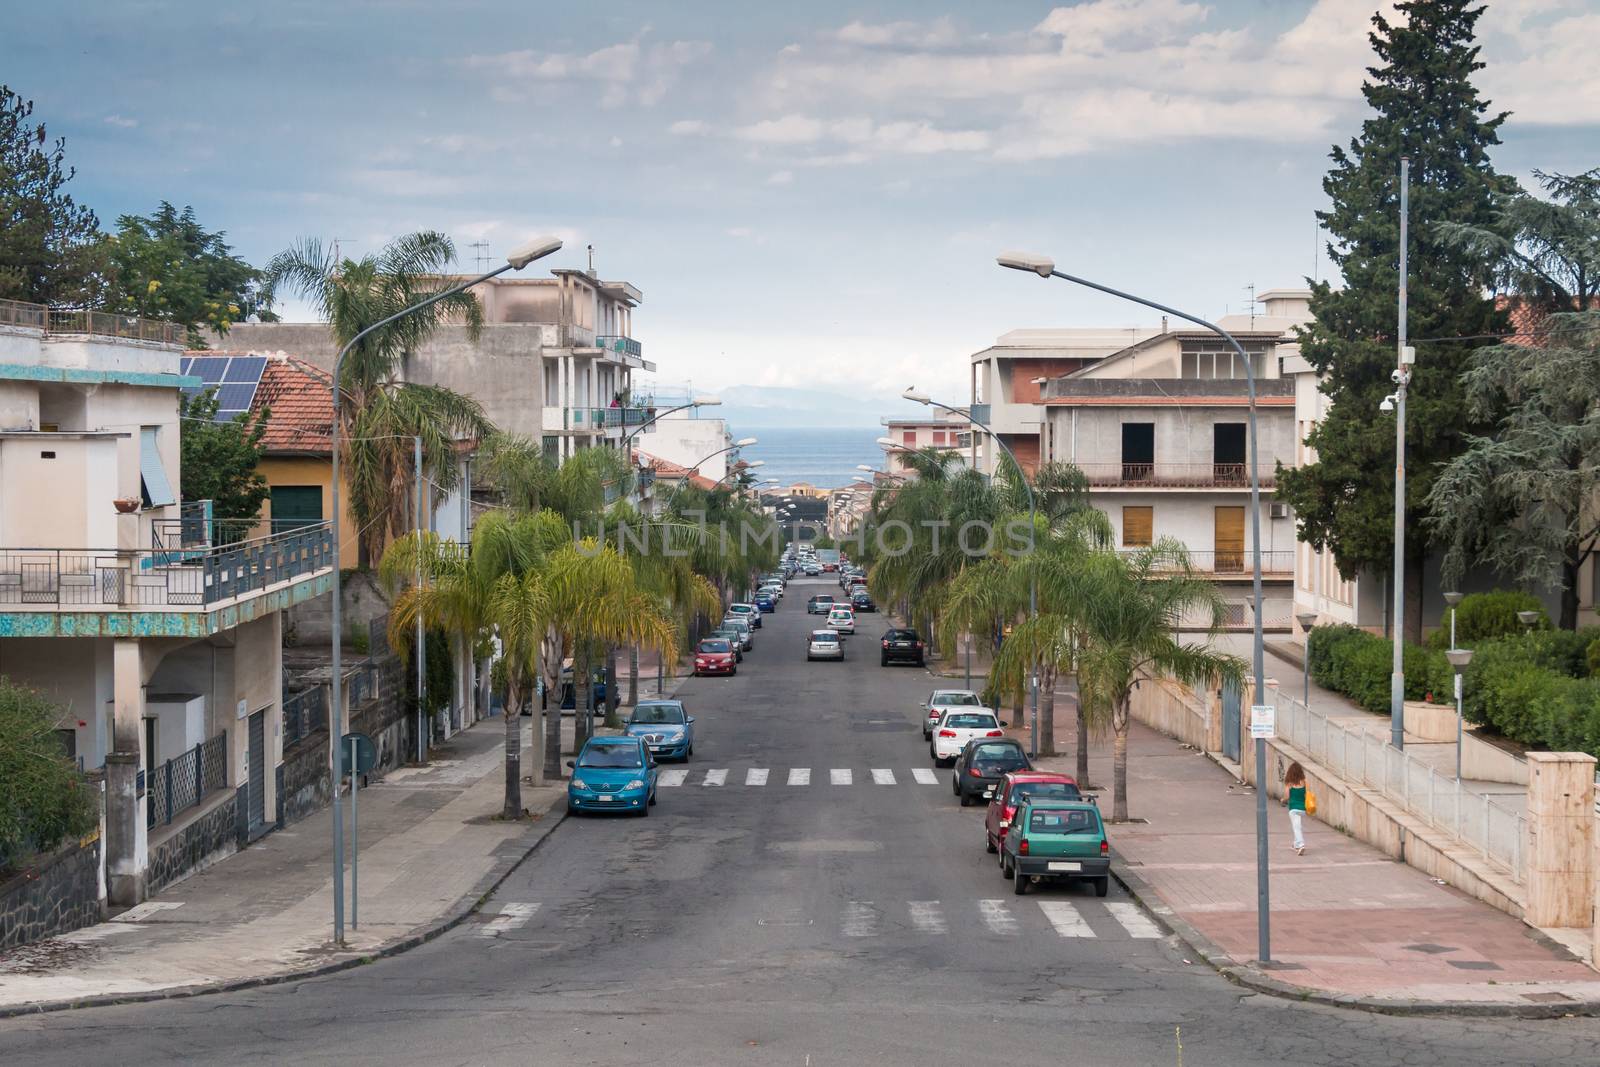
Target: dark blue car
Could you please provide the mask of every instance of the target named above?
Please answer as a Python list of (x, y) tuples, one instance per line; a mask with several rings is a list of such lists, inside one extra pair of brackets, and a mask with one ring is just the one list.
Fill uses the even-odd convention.
[(593, 737), (587, 741), (575, 760), (567, 764), (574, 771), (568, 787), (568, 813), (573, 814), (583, 811), (624, 811), (643, 816), (649, 815), (649, 807), (656, 803), (658, 768), (645, 743), (640, 737)]
[(769, 613), (774, 612), (777, 608), (777, 602), (769, 593), (757, 593), (752, 599), (752, 603), (763, 613)]
[(687, 713), (681, 700), (641, 700), (634, 709), (624, 726), (626, 735), (643, 739), (656, 759), (679, 759), (687, 761), (694, 751), (694, 717)]

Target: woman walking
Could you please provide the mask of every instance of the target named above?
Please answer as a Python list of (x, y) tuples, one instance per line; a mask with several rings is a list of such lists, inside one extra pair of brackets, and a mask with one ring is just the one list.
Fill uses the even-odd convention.
[(1302, 856), (1306, 848), (1303, 833), (1303, 822), (1306, 812), (1307, 782), (1304, 770), (1297, 761), (1291, 762), (1285, 773), (1286, 801), (1292, 832), (1292, 848)]

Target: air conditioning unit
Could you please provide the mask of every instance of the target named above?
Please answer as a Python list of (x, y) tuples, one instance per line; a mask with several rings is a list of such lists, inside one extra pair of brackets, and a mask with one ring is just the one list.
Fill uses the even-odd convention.
[(1271, 502), (1269, 505), (1269, 518), (1275, 520), (1287, 519), (1289, 516), (1289, 508), (1286, 503), (1278, 502)]

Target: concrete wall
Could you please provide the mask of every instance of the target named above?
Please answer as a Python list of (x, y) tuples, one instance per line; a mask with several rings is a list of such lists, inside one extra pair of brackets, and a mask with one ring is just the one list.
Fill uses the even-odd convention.
[[(1155, 464), (1212, 464), (1214, 455), (1213, 427), (1218, 423), (1246, 425), (1249, 413), (1241, 407), (1158, 407), (1134, 403), (1124, 407), (1050, 407), (1047, 412), (1053, 430), (1054, 458), (1081, 464), (1121, 464), (1123, 423), (1154, 423)], [(1271, 472), (1277, 460), (1292, 465), (1296, 454), (1293, 416), (1287, 408), (1258, 408), (1258, 463), (1260, 471)]]
[[(325, 520), (332, 516), (331, 459), (323, 457), (267, 456), (261, 460), (257, 468), (270, 486), (316, 486), (322, 490), (322, 514)], [(342, 569), (354, 568), (359, 562), (359, 543), (355, 533), (358, 528), (349, 507), (350, 494), (347, 480), (341, 495), (341, 545), (339, 565)], [(267, 521), (272, 518), (270, 497), (262, 506), (262, 518)], [(266, 536), (271, 530), (264, 523), (255, 530), (256, 536)]]
[[(118, 548), (118, 522), (112, 500), (139, 496), (136, 465), (128, 467), (120, 453), (123, 442), (116, 437), (33, 433), (0, 438), (0, 545), (7, 549), (47, 548), (108, 550)], [(62, 570), (87, 570), (93, 563), (81, 554), (60, 561)], [(21, 561), (13, 560), (5, 569), (17, 572)]]
[[(674, 416), (661, 419), (635, 438), (635, 445), (640, 451), (685, 467), (691, 466), (730, 444), (726, 420), (719, 418), (681, 418)], [(703, 462), (698, 469), (701, 474), (715, 481), (726, 476), (728, 453)]]
[[(1171, 489), (1151, 492), (1140, 492), (1095, 490), (1090, 493), (1090, 502), (1108, 515), (1115, 530), (1117, 546), (1123, 546), (1123, 508), (1145, 506), (1152, 508), (1152, 532), (1155, 537), (1172, 537), (1194, 551), (1214, 552), (1216, 525), (1215, 509), (1219, 507), (1242, 507), (1246, 508), (1245, 551), (1249, 552), (1253, 544), (1248, 509), (1249, 491), (1190, 490)], [(1294, 523), (1290, 518), (1271, 520), (1264, 501), (1261, 525), (1263, 551), (1292, 550), (1296, 546)]]
[(75, 730), (77, 751), (85, 768), (100, 767), (110, 746), (112, 686), (111, 640), (90, 638), (0, 638), (0, 674), (17, 684), (33, 688), (63, 708), (60, 727)]

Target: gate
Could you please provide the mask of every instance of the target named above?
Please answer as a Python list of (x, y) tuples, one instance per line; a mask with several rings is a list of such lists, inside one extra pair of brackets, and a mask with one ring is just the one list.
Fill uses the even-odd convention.
[(253, 838), (265, 823), (265, 768), (266, 764), (265, 711), (250, 715), (248, 726), (248, 813), (249, 833)]
[(1223, 686), (1221, 695), (1222, 709), (1222, 748), (1224, 757), (1235, 762), (1240, 760), (1241, 732), (1241, 688), (1238, 682), (1226, 681)]

